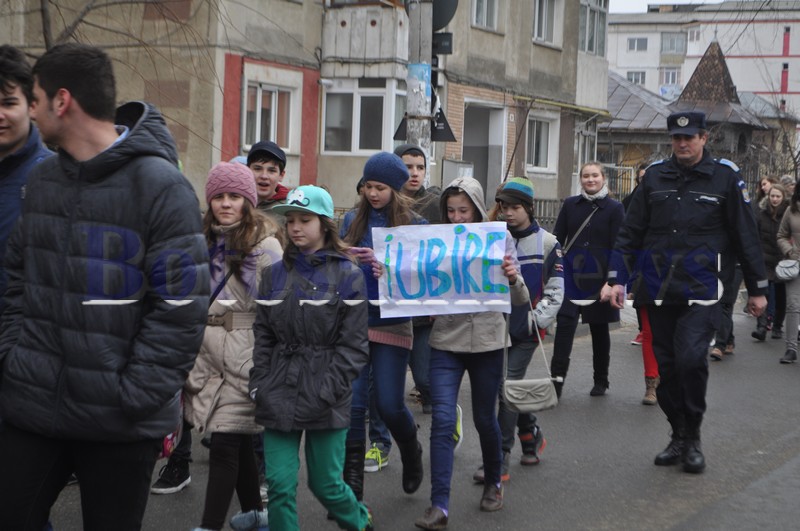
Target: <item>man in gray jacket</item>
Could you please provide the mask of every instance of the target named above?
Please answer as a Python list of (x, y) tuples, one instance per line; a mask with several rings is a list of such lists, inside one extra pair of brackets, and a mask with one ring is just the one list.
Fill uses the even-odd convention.
[(44, 160), (30, 172), (22, 218), (11, 237), (5, 259), (9, 280), (0, 327), (0, 416), (5, 420), (0, 439), (0, 513), (4, 529), (44, 529), (52, 505), (73, 471), (80, 481), (84, 530), (140, 530), (153, 468), (164, 436), (179, 426), (180, 392), (201, 343), (207, 314), (209, 279), (206, 249), (196, 195), (177, 167), (177, 150), (162, 117), (153, 107), (136, 101), (115, 109), (115, 85), (111, 61), (101, 49), (69, 43), (52, 48), (35, 63), (32, 114), (45, 141), (59, 146), (58, 156)]

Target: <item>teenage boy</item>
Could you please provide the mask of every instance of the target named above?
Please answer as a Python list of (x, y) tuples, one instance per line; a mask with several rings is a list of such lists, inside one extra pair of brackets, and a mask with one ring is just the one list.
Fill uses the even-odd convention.
[(255, 176), (258, 198), (258, 208), (282, 224), (286, 221), (284, 216), (271, 211), (272, 206), (284, 203), (288, 193), (289, 189), (280, 183), (285, 175), (286, 157), (285, 152), (275, 143), (271, 141), (262, 141), (253, 145), (247, 157), (247, 164)]

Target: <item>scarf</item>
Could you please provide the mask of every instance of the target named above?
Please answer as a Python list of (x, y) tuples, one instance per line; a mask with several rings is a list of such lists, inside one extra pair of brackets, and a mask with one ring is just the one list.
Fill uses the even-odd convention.
[[(217, 236), (215, 242), (209, 249), (209, 265), (211, 281), (211, 291), (213, 292), (224, 279), (226, 274), (225, 269), (226, 263), (240, 253), (227, 250), (225, 246), (225, 235), (232, 230), (240, 226), (240, 221), (230, 225), (224, 226), (211, 224), (211, 231)], [(246, 287), (248, 293), (255, 297), (257, 293), (256, 274), (257, 256), (262, 253), (254, 250), (242, 260), (239, 275), (235, 275)], [(232, 298), (227, 294), (227, 283), (217, 298), (223, 300)]]
[(595, 201), (607, 197), (609, 192), (608, 187), (606, 182), (604, 184), (600, 191), (592, 195), (588, 194), (582, 188), (580, 195), (589, 201)]

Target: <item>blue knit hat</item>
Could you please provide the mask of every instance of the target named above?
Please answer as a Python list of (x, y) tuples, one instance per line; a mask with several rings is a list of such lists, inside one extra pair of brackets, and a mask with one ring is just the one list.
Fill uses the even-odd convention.
[(369, 158), (364, 167), (362, 180), (367, 181), (376, 181), (387, 185), (399, 192), (409, 177), (408, 170), (400, 157), (392, 153), (386, 152), (379, 152)]
[(531, 206), (533, 205), (534, 189), (532, 182), (526, 178), (515, 177), (506, 181), (496, 195), (495, 200), (504, 202), (510, 204), (525, 204)]

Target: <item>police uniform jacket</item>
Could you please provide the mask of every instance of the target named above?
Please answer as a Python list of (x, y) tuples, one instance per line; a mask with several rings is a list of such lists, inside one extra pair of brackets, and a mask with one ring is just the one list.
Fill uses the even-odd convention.
[(717, 300), (719, 296), (718, 279), (724, 285), (733, 273), (737, 256), (741, 264), (748, 292), (751, 296), (766, 294), (767, 281), (758, 232), (746, 186), (734, 164), (724, 159), (714, 160), (705, 149), (701, 161), (690, 169), (680, 167), (674, 157), (657, 162), (648, 168), (639, 193), (634, 194), (623, 225), (618, 235), (609, 275), (609, 283), (627, 283), (631, 274), (635, 274), (634, 285), (636, 301), (641, 304), (650, 304), (659, 299), (666, 304), (685, 304), (690, 300)]

